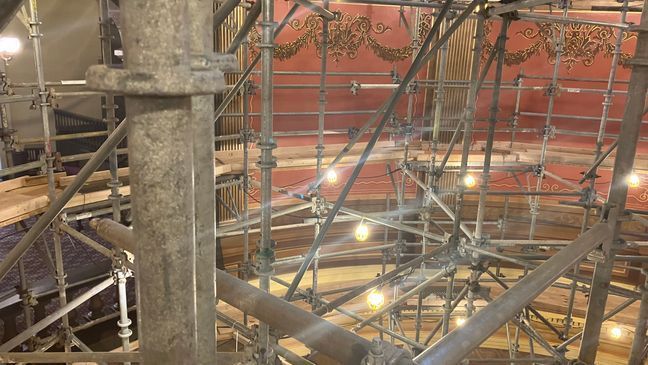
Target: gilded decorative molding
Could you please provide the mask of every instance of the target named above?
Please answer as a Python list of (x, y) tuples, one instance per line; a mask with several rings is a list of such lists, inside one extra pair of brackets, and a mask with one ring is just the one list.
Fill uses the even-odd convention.
[[(356, 14), (342, 13), (338, 21), (329, 22), (329, 38), (328, 55), (335, 63), (345, 58), (353, 60), (357, 58), (361, 47), (371, 50), (378, 58), (390, 62), (396, 62), (406, 60), (412, 56), (413, 48), (411, 44), (401, 47), (391, 47), (379, 41), (378, 36), (393, 29), (381, 22), (375, 23), (367, 16)], [(588, 67), (593, 64), (597, 56), (612, 57), (614, 53), (614, 45), (616, 37), (612, 28), (597, 25), (569, 24), (565, 27), (565, 44), (561, 60), (569, 71), (578, 64)], [(540, 23), (516, 33), (531, 42), (527, 47), (512, 51), (507, 51), (505, 55), (505, 64), (510, 66), (523, 64), (532, 57), (545, 53), (549, 64), (555, 64), (556, 58), (554, 35), (559, 34), (559, 24)], [(310, 14), (303, 19), (295, 19), (288, 24), (298, 35), (294, 40), (276, 45), (273, 56), (280, 60), (287, 60), (314, 44), (317, 56), (321, 57), (321, 38), (323, 21), (317, 14)], [(422, 39), (430, 29), (433, 18), (431, 14), (425, 13), (421, 15), (418, 39)], [(253, 56), (257, 54), (261, 36), (254, 27), (249, 34), (249, 47)], [(495, 44), (486, 37), (484, 45), (483, 60), (492, 50)], [(632, 55), (623, 51), (620, 56), (619, 64), (623, 65)], [(485, 32), (487, 36), (492, 32), (492, 22), (486, 22)], [(623, 42), (636, 37), (635, 33), (624, 33)]]
[[(381, 22), (373, 24), (369, 17), (361, 15), (354, 15), (343, 13), (338, 21), (329, 22), (329, 34), (328, 55), (333, 61), (338, 62), (343, 58), (356, 59), (360, 48), (364, 46), (375, 54), (379, 58), (389, 62), (395, 62), (408, 59), (412, 54), (412, 49), (410, 45), (403, 47), (390, 47), (380, 42), (375, 36), (383, 34), (392, 29)], [(290, 22), (289, 26), (294, 30), (300, 33), (297, 38), (289, 42), (277, 44), (274, 51), (274, 58), (281, 60), (286, 60), (294, 57), (297, 53), (313, 44), (316, 48), (317, 56), (321, 58), (321, 38), (323, 23), (321, 18), (315, 14), (310, 14), (302, 20), (296, 19)], [(262, 37), (254, 27), (249, 34), (249, 44), (252, 56), (256, 55)]]
[[(613, 57), (616, 37), (612, 28), (597, 25), (569, 24), (565, 26), (565, 43), (561, 59), (569, 71), (577, 64), (581, 64), (587, 67), (591, 66), (599, 54), (607, 58)], [(558, 36), (560, 29), (559, 24), (539, 23), (534, 28), (530, 27), (516, 33), (525, 39), (533, 42), (525, 48), (513, 51), (507, 51), (505, 55), (505, 64), (510, 66), (523, 64), (533, 56), (538, 55), (542, 52), (546, 53), (548, 64), (556, 64), (556, 55), (554, 37)], [(489, 53), (493, 50), (494, 44), (486, 37), (482, 59), (487, 58)], [(619, 64), (624, 66), (626, 61), (633, 56), (629, 53), (622, 52), (620, 55)], [(627, 33), (623, 34), (623, 42), (636, 37), (635, 33)], [(491, 34), (492, 22), (486, 22), (485, 35)]]

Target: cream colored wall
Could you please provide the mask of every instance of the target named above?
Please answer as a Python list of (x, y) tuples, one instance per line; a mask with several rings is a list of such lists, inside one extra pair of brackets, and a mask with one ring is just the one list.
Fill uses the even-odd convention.
[[(82, 79), (88, 66), (97, 63), (100, 57), (97, 0), (40, 0), (38, 3), (41, 26), (44, 68), (46, 81)], [(28, 38), (29, 32), (16, 16), (1, 36), (17, 36), (22, 42), (22, 51), (10, 63), (7, 68), (8, 77), (15, 82), (36, 82), (33, 46)], [(30, 103), (10, 104), (10, 113), (14, 129), (18, 129), (17, 136), (22, 137), (37, 137), (42, 135), (42, 124), (39, 111), (30, 109)], [(100, 117), (100, 97), (95, 97), (57, 99), (53, 102), (54, 106), (73, 112), (96, 117)], [(30, 89), (22, 89), (15, 92), (21, 94), (30, 93)], [(52, 113), (50, 113), (52, 130), (54, 125)], [(60, 88), (54, 88), (58, 91), (65, 91)]]

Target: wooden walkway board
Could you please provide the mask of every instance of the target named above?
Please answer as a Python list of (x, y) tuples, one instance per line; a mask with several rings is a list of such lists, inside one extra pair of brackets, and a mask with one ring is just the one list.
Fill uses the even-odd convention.
[[(22, 177), (0, 183), (0, 227), (37, 215), (45, 211), (49, 203), (47, 196), (47, 176)], [(535, 164), (539, 159), (541, 145), (529, 143), (514, 143), (512, 147), (507, 143), (497, 142), (494, 147), (496, 152), (493, 158), (493, 164)], [(316, 168), (315, 146), (300, 146), (298, 147), (281, 147), (272, 152), (277, 158), (278, 170), (296, 170)], [(587, 149), (549, 145), (546, 163), (585, 167), (593, 162), (593, 151)], [(109, 180), (111, 174), (107, 171), (100, 171), (93, 174), (87, 181), (101, 190), (80, 193), (71, 200), (67, 207), (79, 206), (107, 200), (110, 190), (98, 183)], [(243, 150), (214, 152), (216, 176), (232, 173), (241, 173), (243, 165)], [(402, 160), (402, 146), (393, 141), (380, 141), (376, 145), (368, 163), (377, 163)], [(412, 160), (429, 161), (431, 154), (429, 143), (415, 141), (410, 144), (409, 155)], [(340, 166), (356, 164), (362, 152), (366, 148), (366, 143), (357, 143), (340, 162)], [(483, 160), (484, 141), (471, 144), (470, 165), (479, 165)], [(344, 148), (345, 144), (326, 145), (324, 152), (324, 163), (325, 167)], [(57, 173), (55, 177), (57, 182), (57, 188), (59, 192), (71, 184), (75, 177)], [(256, 163), (259, 153), (259, 149), (250, 149), (249, 167), (251, 171), (257, 170)], [(635, 165), (637, 170), (648, 170), (648, 157), (639, 155)], [(450, 156), (449, 163), (454, 164), (460, 161), (462, 146), (457, 145)], [(602, 170), (611, 168), (614, 160), (612, 154), (601, 166)], [(125, 180), (129, 173), (129, 168), (119, 168), (118, 173), (119, 177)], [(436, 159), (442, 158), (448, 146), (439, 146)], [(122, 194), (126, 196), (130, 194), (130, 187), (126, 185), (120, 188)]]
[[(0, 182), (0, 228), (43, 213), (49, 205), (47, 181), (47, 176), (26, 176)], [(66, 206), (66, 208), (81, 206), (108, 200), (110, 189), (99, 188), (99, 190), (77, 193)], [(64, 173), (56, 173), (55, 177), (57, 188), (57, 194), (61, 194), (64, 189), (71, 184), (76, 176), (68, 176)], [(106, 182), (110, 179), (110, 171), (100, 171), (92, 174), (86, 184)], [(215, 168), (217, 177), (231, 172), (231, 166), (218, 164)], [(123, 183), (129, 175), (129, 168), (119, 168), (118, 174)], [(125, 185), (120, 188), (120, 193), (124, 196), (130, 196), (130, 185)]]

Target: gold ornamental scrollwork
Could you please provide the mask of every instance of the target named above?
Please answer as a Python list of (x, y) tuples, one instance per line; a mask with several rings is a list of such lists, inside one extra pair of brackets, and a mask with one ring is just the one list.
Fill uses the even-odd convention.
[[(338, 62), (345, 57), (352, 60), (357, 58), (359, 51), (363, 46), (370, 50), (380, 59), (390, 62), (395, 62), (408, 59), (412, 54), (412, 49), (410, 45), (402, 47), (390, 47), (380, 42), (376, 36), (387, 32), (392, 29), (383, 23), (373, 23), (369, 17), (361, 15), (352, 15), (348, 13), (341, 13), (340, 20), (329, 22), (328, 55), (334, 62)], [(301, 50), (306, 49), (311, 45), (315, 46), (318, 57), (321, 57), (322, 44), (321, 40), (323, 25), (322, 18), (315, 14), (310, 14), (302, 20), (296, 19), (290, 22), (289, 26), (300, 34), (295, 39), (285, 43), (276, 44), (273, 57), (283, 61), (291, 58), (298, 54)], [(251, 53), (254, 57), (258, 52), (258, 45), (262, 39), (259, 33), (254, 27), (249, 34), (249, 45)]]
[[(569, 71), (578, 64), (588, 67), (593, 65), (595, 58), (599, 55), (608, 58), (614, 56), (616, 36), (612, 28), (598, 25), (574, 24), (566, 24), (565, 29), (565, 40), (561, 60)], [(547, 55), (548, 64), (556, 64), (556, 50), (555, 41), (560, 31), (559, 24), (539, 23), (534, 28), (530, 27), (515, 33), (532, 42), (527, 47), (513, 51), (506, 51), (504, 63), (509, 66), (522, 64), (534, 56), (539, 55), (543, 52)], [(482, 60), (486, 59), (494, 47), (493, 42), (486, 38), (483, 49)], [(619, 59), (619, 64), (625, 67), (626, 61), (633, 56), (629, 53), (621, 52)], [(636, 37), (635, 33), (624, 32), (622, 42)], [(489, 35), (492, 29), (492, 22), (487, 22), (485, 28), (485, 36)]]

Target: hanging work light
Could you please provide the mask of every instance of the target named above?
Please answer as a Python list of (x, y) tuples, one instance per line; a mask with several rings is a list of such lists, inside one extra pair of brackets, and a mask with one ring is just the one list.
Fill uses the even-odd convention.
[(636, 188), (640, 186), (641, 184), (641, 178), (635, 173), (633, 173), (628, 176), (627, 181), (628, 186), (632, 188)]
[(615, 326), (610, 330), (610, 334), (613, 339), (618, 339), (622, 337), (623, 333), (623, 331), (621, 327)]
[(472, 188), (476, 186), (477, 182), (477, 181), (474, 176), (470, 174), (466, 174), (463, 178), (463, 183), (466, 188)]
[(384, 304), (385, 300), (384, 296), (380, 290), (378, 289), (373, 289), (369, 294), (367, 298), (367, 303), (369, 307), (372, 311), (376, 311), (381, 308)]
[(334, 185), (337, 183), (338, 177), (336, 172), (334, 171), (336, 170), (329, 170), (327, 173), (326, 178), (328, 182), (330, 185)]
[(362, 242), (367, 240), (369, 236), (369, 230), (368, 226), (363, 222), (365, 221), (361, 221), (361, 223), (356, 227), (355, 232), (355, 236), (356, 240)]
[(18, 38), (12, 37), (0, 37), (0, 57), (6, 62), (10, 61), (20, 50), (21, 44)]

